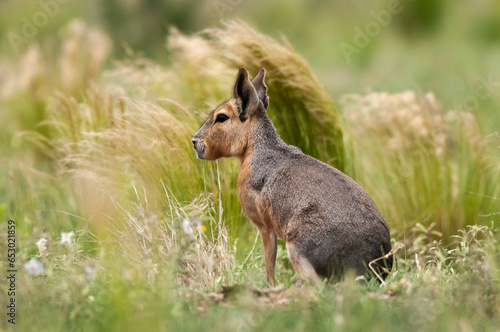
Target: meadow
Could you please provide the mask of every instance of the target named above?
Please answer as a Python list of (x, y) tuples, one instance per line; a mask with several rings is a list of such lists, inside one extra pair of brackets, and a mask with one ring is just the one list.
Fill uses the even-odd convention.
[[(369, 331), (500, 331), (500, 139), (498, 135), (500, 95), (497, 82), (500, 29), (489, 9), (471, 11), (471, 32), (458, 23), (470, 7), (440, 2), (444, 9), (431, 8), (432, 13), (446, 12), (434, 31), (422, 32), (413, 20), (424, 19), (426, 29), (433, 29), (433, 15), (412, 16), (406, 11), (396, 15), (384, 34), (374, 37), (349, 66), (337, 46), (342, 41), (352, 42), (352, 28), (375, 19), (356, 16), (361, 7), (338, 4), (335, 10), (344, 10), (357, 19), (346, 28), (346, 15), (336, 14), (338, 32), (335, 56), (323, 33), (330, 19), (303, 3), (299, 5), (243, 3), (226, 14), (220, 6), (215, 18), (206, 15), (207, 6), (189, 13), (192, 2), (166, 5), (170, 27), (159, 21), (160, 3), (139, 4), (91, 1), (87, 7), (77, 3), (62, 6), (38, 33), (13, 51), (12, 31), (22, 34), (18, 17), (31, 17), (42, 8), (5, 1), (0, 14), (0, 124), (0, 171), (1, 255), (7, 255), (9, 219), (16, 225), (16, 325), (3, 313), (0, 329), (26, 331), (198, 331)], [(258, 232), (242, 214), (236, 187), (239, 165), (237, 160), (198, 161), (190, 139), (209, 113), (229, 97), (238, 66), (246, 67), (253, 77), (261, 66), (266, 69), (270, 100), (269, 114), (284, 141), (350, 175), (374, 198), (390, 227), (397, 263), (384, 283), (348, 275), (342, 282), (311, 287), (295, 277), (283, 242), (279, 242), (276, 272), (277, 288), (269, 288), (265, 279), (263, 254)], [(318, 19), (297, 34), (297, 27), (287, 27), (283, 36), (264, 32), (287, 23), (274, 15), (284, 9), (289, 18)], [(476, 83), (446, 84), (452, 75), (474, 76), (473, 71), (491, 83), (479, 89)], [(434, 54), (434, 58), (423, 49), (464, 51), (468, 58), (465, 69), (459, 59)], [(127, 27), (115, 24), (137, 8), (141, 9)], [(5, 309), (11, 297), (3, 286), (0, 301)], [(7, 273), (9, 260), (0, 260), (1, 271)], [(238, 11), (242, 19), (227, 19)]]

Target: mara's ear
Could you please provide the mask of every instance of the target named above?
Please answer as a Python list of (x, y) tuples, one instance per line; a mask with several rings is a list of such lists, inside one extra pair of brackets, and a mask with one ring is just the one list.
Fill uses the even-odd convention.
[(252, 80), (252, 84), (254, 87), (258, 96), (259, 100), (263, 103), (264, 109), (268, 110), (267, 109), (269, 104), (269, 98), (267, 95), (267, 87), (265, 83), (265, 72), (264, 68), (260, 68), (259, 72), (256, 77)]
[(233, 99), (237, 100), (239, 99), (241, 103), (241, 109), (238, 110), (240, 120), (243, 122), (258, 108), (259, 104), (259, 99), (256, 92), (254, 87), (249, 79), (247, 70), (244, 68), (240, 68), (234, 85), (233, 92)]

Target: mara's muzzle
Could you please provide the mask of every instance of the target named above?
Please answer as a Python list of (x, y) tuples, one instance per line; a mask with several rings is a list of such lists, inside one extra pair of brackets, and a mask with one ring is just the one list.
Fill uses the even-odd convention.
[(205, 159), (204, 157), (205, 147), (204, 143), (201, 140), (193, 138), (192, 140), (193, 146), (199, 159)]

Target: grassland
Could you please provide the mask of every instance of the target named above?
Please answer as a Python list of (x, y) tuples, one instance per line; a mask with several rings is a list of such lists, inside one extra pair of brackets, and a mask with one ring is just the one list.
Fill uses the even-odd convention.
[[(7, 251), (7, 220), (15, 219), (17, 236), (16, 325), (8, 324), (5, 314), (0, 323), (1, 329), (27, 331), (135, 331), (140, 329), (155, 331), (287, 331), (388, 331), (499, 331), (500, 322), (500, 250), (498, 225), (500, 218), (500, 138), (493, 132), (499, 125), (496, 91), (479, 104), (479, 109), (454, 109), (450, 100), (462, 100), (455, 90), (437, 89), (436, 94), (410, 91), (360, 93), (361, 88), (331, 82), (328, 73), (320, 71), (326, 60), (304, 49), (305, 56), (314, 61), (314, 68), (286, 41), (278, 41), (241, 21), (233, 21), (190, 35), (171, 28), (166, 45), (142, 55), (127, 47), (124, 56), (115, 49), (118, 30), (105, 31), (80, 20), (60, 23), (86, 10), (75, 3), (66, 9), (70, 14), (58, 16), (16, 57), (0, 52), (0, 121), (3, 127), (0, 136), (0, 219), (4, 229), (0, 232), (2, 253)], [(276, 277), (281, 289), (267, 288), (259, 235), (242, 214), (236, 193), (237, 160), (197, 161), (189, 140), (211, 109), (227, 99), (237, 67), (246, 66), (253, 75), (261, 65), (267, 69), (271, 105), (269, 112), (283, 140), (340, 169), (358, 181), (373, 197), (391, 227), (397, 265), (383, 285), (374, 280), (355, 280), (351, 275), (338, 284), (324, 284), (315, 288), (303, 284), (293, 273), (283, 243), (279, 243)], [(373, 50), (380, 46), (388, 52), (402, 52), (394, 41), (384, 35), (356, 59), (352, 74), (383, 68), (383, 54)], [(398, 81), (407, 88), (407, 72), (389, 80), (387, 90), (394, 91)], [(446, 39), (443, 27), (432, 42), (438, 44), (444, 40), (458, 50), (458, 41)], [(306, 34), (319, 34), (325, 19), (304, 29)], [(6, 32), (13, 19), (5, 16), (0, 30)], [(44, 38), (49, 30), (58, 30), (59, 39)], [(334, 104), (330, 90), (344, 92)], [(301, 7), (287, 7), (292, 18)], [(483, 54), (493, 58), (497, 50), (492, 48)], [(1, 305), (9, 300), (2, 287)], [(7, 271), (7, 260), (1, 260), (1, 270)], [(428, 60), (413, 61), (417, 69)], [(481, 64), (471, 64), (469, 70), (480, 69)], [(9, 8), (24, 11), (7, 1)], [(452, 73), (453, 65), (441, 69)], [(158, 54), (170, 55), (164, 62)], [(305, 42), (296, 37), (299, 47)]]

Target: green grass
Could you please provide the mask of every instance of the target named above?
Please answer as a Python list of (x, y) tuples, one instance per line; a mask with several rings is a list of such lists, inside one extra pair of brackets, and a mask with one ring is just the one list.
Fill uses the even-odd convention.
[[(0, 120), (3, 125), (0, 135), (0, 216), (3, 229), (10, 218), (17, 222), (17, 282), (18, 324), (13, 329), (3, 317), (0, 328), (16, 330), (71, 331), (154, 330), (165, 331), (358, 330), (388, 331), (498, 330), (500, 323), (500, 251), (498, 227), (500, 208), (500, 157), (498, 136), (488, 134), (500, 125), (495, 114), (499, 94), (495, 91), (471, 113), (454, 110), (455, 103), (474, 91), (475, 77), (496, 72), (492, 61), (471, 61), (465, 67), (459, 58), (432, 67), (423, 44), (465, 52), (473, 58), (495, 58), (495, 23), (473, 23), (459, 29), (468, 43), (449, 37), (466, 7), (448, 7), (447, 15), (418, 18), (426, 13), (421, 7), (412, 18), (400, 17), (347, 67), (342, 56), (332, 51), (340, 41), (352, 39), (352, 26), (366, 24), (365, 7), (319, 4), (317, 10), (306, 4), (262, 3), (253, 7), (246, 3), (235, 9), (265, 31), (285, 25), (279, 13), (308, 22), (283, 31), (297, 50), (237, 20), (190, 36), (170, 29), (166, 49), (163, 40), (168, 28), (160, 24), (161, 10), (138, 30), (156, 40), (155, 46), (131, 35), (132, 50), (117, 49), (122, 39), (142, 20), (138, 14), (125, 30), (113, 23), (132, 8), (86, 20), (93, 24), (69, 23), (73, 17), (92, 17), (96, 9), (108, 6), (93, 0), (85, 10), (75, 3), (39, 32), (28, 51), (15, 57), (7, 47), (0, 52)], [(293, 273), (283, 242), (279, 242), (276, 279), (285, 289), (265, 295), (239, 287), (221, 300), (223, 285), (251, 285), (266, 290), (262, 248), (256, 230), (242, 214), (235, 187), (239, 166), (237, 160), (201, 161), (195, 158), (190, 139), (210, 111), (229, 97), (237, 67), (246, 66), (254, 76), (261, 65), (266, 68), (270, 99), (269, 113), (283, 139), (306, 152), (347, 172), (371, 194), (389, 223), (396, 252), (396, 266), (384, 284), (349, 277), (337, 284), (325, 284), (314, 288), (302, 284)], [(184, 8), (182, 3), (172, 12), (183, 31), (199, 29), (210, 21), (203, 12), (187, 13)], [(20, 25), (10, 11), (29, 16), (31, 8), (6, 1), (0, 15), (0, 33)], [(45, 265), (43, 275), (29, 275), (22, 265), (33, 257)], [(371, 84), (383, 91), (399, 92), (338, 96), (342, 93), (358, 93)], [(469, 83), (446, 84), (449, 76), (456, 73), (469, 77)], [(75, 231), (72, 244), (60, 244), (61, 232)], [(427, 32), (418, 31), (418, 19), (434, 21)], [(48, 239), (48, 250), (40, 254), (36, 244), (40, 238)], [(325, 16), (342, 6), (350, 15)], [(6, 232), (1, 231), (0, 242), (5, 250)], [(150, 12), (150, 3), (142, 5), (139, 12)], [(391, 57), (399, 61), (392, 67), (386, 64)], [(0, 260), (2, 272), (7, 269), (6, 260)], [(419, 92), (433, 90), (436, 97)], [(410, 87), (417, 92), (398, 93)], [(329, 36), (324, 29), (339, 31)], [(187, 22), (186, 15), (200, 20)], [(107, 28), (108, 35), (94, 27)], [(9, 46), (3, 34), (0, 43)]]
[[(423, 329), (434, 331), (468, 328), (474, 330), (494, 331), (499, 322), (498, 283), (500, 279), (497, 234), (487, 226), (473, 226), (458, 234), (453, 248), (441, 244), (442, 239), (439, 233), (418, 225), (414, 230), (415, 249), (404, 249), (399, 252), (396, 268), (382, 287), (374, 279), (368, 283), (350, 278), (336, 285), (324, 285), (314, 288), (299, 286), (281, 252), (278, 256), (277, 277), (287, 288), (278, 296), (266, 302), (244, 291), (229, 295), (222, 305), (209, 300), (208, 292), (219, 291), (223, 283), (253, 283), (259, 287), (265, 287), (261, 249), (257, 247), (245, 265), (234, 259), (234, 252), (230, 246), (219, 248), (229, 243), (223, 234), (214, 241), (210, 235), (210, 226), (218, 225), (217, 207), (204, 199), (207, 215), (203, 222), (209, 226), (206, 232), (193, 236), (185, 234), (179, 226), (181, 220), (175, 220), (173, 229), (163, 230), (161, 224), (170, 225), (171, 214), (148, 227), (160, 227), (151, 233), (157, 235), (168, 234), (169, 240), (157, 238), (155, 244), (170, 246), (168, 252), (148, 248), (146, 258), (141, 248), (135, 247), (138, 241), (147, 238), (143, 233), (128, 234), (122, 233), (101, 244), (98, 255), (90, 263), (89, 250), (81, 250), (92, 238), (84, 232), (77, 232), (77, 238), (73, 245), (57, 244), (58, 236), (48, 236), (49, 251), (37, 258), (48, 267), (44, 276), (35, 276), (19, 273), (17, 298), (19, 302), (18, 330), (30, 330), (33, 326), (45, 330), (76, 330), (80, 331), (111, 330), (135, 330), (140, 327), (155, 330), (240, 330), (249, 331), (266, 329), (307, 331), (312, 330), (404, 330)], [(36, 248), (33, 244), (25, 244), (17, 258), (22, 261), (33, 255)], [(86, 279), (84, 267), (94, 263), (95, 279)], [(189, 207), (172, 204), (173, 214), (189, 212)], [(142, 206), (138, 205), (132, 213), (142, 216)], [(138, 218), (140, 226), (149, 226)]]

